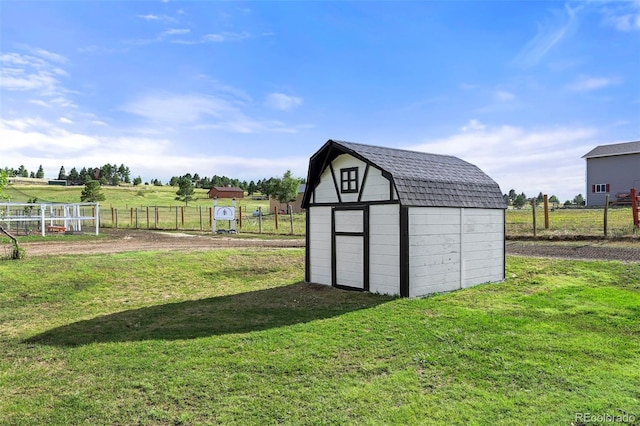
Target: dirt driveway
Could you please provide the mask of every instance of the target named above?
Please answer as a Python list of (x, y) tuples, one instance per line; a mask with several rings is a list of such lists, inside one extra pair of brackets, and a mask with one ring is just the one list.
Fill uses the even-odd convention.
[(84, 240), (64, 240), (64, 237), (56, 238), (49, 241), (27, 242), (21, 244), (28, 256), (35, 256), (69, 254), (86, 254), (113, 253), (131, 251), (192, 251), (239, 247), (277, 247), (281, 248), (294, 247), (304, 247), (306, 241), (302, 238), (294, 239), (268, 239), (206, 234), (192, 234), (177, 232), (171, 232), (140, 230), (105, 229), (100, 229), (100, 237)]
[[(29, 256), (69, 254), (87, 254), (112, 253), (130, 251), (189, 251), (241, 247), (269, 247), (288, 248), (305, 246), (305, 238), (286, 239), (280, 238), (276, 239), (256, 238), (245, 236), (233, 236), (140, 230), (130, 230), (103, 228), (99, 238), (75, 241), (56, 238), (49, 241), (21, 243)], [(506, 255), (538, 257), (549, 257), (573, 259), (595, 259), (640, 262), (640, 240), (619, 246), (599, 241), (567, 242), (510, 241), (506, 243)]]

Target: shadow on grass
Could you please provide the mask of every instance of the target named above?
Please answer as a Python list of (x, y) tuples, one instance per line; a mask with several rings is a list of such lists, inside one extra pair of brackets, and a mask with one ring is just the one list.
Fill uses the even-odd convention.
[(153, 340), (171, 340), (188, 339), (233, 333), (244, 333), (297, 324), (337, 316), (357, 310), (370, 308), (389, 301), (392, 297), (340, 290), (321, 285), (297, 283), (287, 286), (212, 298), (159, 305), (119, 312), (58, 327), (27, 339), (24, 343), (36, 343), (67, 347), (79, 346), (97, 342), (119, 342)]

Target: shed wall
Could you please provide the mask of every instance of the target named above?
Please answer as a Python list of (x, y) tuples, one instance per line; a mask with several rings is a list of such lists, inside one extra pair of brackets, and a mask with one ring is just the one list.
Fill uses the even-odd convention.
[(462, 236), (463, 244), (463, 274), (462, 287), (466, 288), (481, 283), (502, 281), (504, 277), (504, 220), (505, 210), (480, 209), (463, 209), (464, 232)]
[(400, 293), (400, 249), (399, 204), (389, 204), (387, 205), (373, 205), (369, 207), (370, 243), (370, 270), (369, 292), (395, 295)]
[(331, 207), (322, 207), (311, 207), (308, 209), (309, 221), (309, 228), (307, 231), (309, 234), (309, 244), (306, 250), (309, 250), (310, 268), (310, 281), (315, 283), (322, 284), (331, 285)]
[[(364, 178), (367, 167), (366, 163), (348, 154), (342, 154), (333, 160), (332, 165), (335, 175), (335, 185), (334, 178), (331, 173), (331, 169), (327, 167), (322, 174), (319, 183), (315, 189), (315, 194), (314, 203), (334, 203), (338, 202), (338, 195), (336, 194), (336, 183), (340, 191), (340, 170), (346, 168), (351, 168), (356, 167), (358, 170), (358, 187), (359, 191), (356, 193), (340, 193), (340, 201), (348, 203), (358, 202), (385, 201), (390, 200), (391, 187), (389, 180), (384, 177), (381, 170), (371, 165)], [(393, 199), (398, 199), (397, 194), (393, 188)]]
[(496, 282), (504, 279), (504, 210), (492, 209), (470, 209), (414, 207), (409, 209), (409, 276), (410, 296), (420, 296), (436, 292), (450, 291), (486, 282)]
[(460, 209), (454, 208), (442, 208), (414, 207), (409, 209), (409, 293), (411, 297), (437, 292), (449, 291), (460, 288)]
[(323, 172), (321, 176), (320, 180), (314, 191), (314, 195), (313, 200), (314, 203), (337, 203), (338, 199), (331, 170), (328, 166)]

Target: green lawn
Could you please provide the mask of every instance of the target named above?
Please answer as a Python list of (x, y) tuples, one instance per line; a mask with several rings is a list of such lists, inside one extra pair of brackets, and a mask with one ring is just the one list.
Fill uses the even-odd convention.
[(304, 259), (303, 250), (244, 249), (190, 253), (145, 252), (80, 257), (58, 256), (0, 262), (0, 424), (22, 425), (115, 424), (397, 424), (572, 424), (577, 413), (640, 416), (640, 264), (508, 258), (508, 281), (430, 297), (408, 300), (302, 284)]

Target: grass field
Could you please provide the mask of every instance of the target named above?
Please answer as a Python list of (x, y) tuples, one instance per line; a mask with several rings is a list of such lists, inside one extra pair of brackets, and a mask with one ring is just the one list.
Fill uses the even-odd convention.
[(573, 424), (577, 413), (640, 417), (640, 264), (508, 258), (508, 281), (422, 299), (408, 300), (302, 284), (304, 257), (302, 250), (247, 249), (190, 253), (145, 252), (79, 257), (55, 256), (0, 263), (0, 424), (22, 425), (115, 424), (446, 424)]

